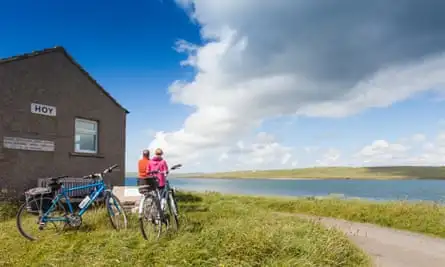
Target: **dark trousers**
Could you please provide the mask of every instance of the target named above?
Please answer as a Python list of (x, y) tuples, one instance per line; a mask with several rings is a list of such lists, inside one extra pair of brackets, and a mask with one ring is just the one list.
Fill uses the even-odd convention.
[(160, 187), (162, 186), (158, 187), (160, 194), (160, 198), (162, 199), (167, 197), (167, 191), (165, 186)]

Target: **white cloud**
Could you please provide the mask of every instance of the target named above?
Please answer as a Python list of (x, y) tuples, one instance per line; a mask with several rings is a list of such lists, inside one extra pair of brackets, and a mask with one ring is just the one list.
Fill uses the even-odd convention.
[(297, 148), (286, 146), (278, 142), (274, 136), (264, 132), (260, 132), (250, 141), (238, 140), (233, 146), (227, 147), (214, 160), (204, 159), (205, 165), (202, 160), (191, 161), (189, 170), (194, 170), (194, 168), (202, 168), (208, 165), (212, 166), (211, 169), (205, 170), (212, 172), (216, 171), (241, 170), (252, 169), (252, 170), (322, 166), (383, 166), (406, 165), (445, 165), (445, 132), (439, 133), (431, 139), (426, 138), (425, 134), (415, 134), (399, 140), (405, 140), (405, 143), (395, 143), (384, 140), (376, 140), (365, 146), (355, 153), (345, 153), (336, 148), (310, 147), (304, 147), (305, 152), (310, 151), (310, 153), (303, 155), (301, 163), (296, 157)]
[[(207, 41), (202, 47), (182, 41), (178, 42), (178, 51), (187, 53), (188, 57), (181, 64), (193, 67), (197, 72), (192, 82), (176, 81), (169, 89), (172, 101), (193, 107), (196, 111), (186, 119), (182, 129), (173, 132), (159, 133), (152, 145), (161, 145), (170, 157), (179, 159), (184, 162), (201, 158), (218, 157), (224, 150), (269, 118), (285, 115), (340, 117), (351, 115), (371, 107), (385, 107), (408, 98), (415, 94), (445, 84), (445, 58), (443, 54), (445, 27), (439, 23), (432, 23), (437, 18), (442, 19), (445, 4), (439, 1), (421, 6), (418, 1), (406, 1), (402, 4), (388, 1), (344, 1), (341, 5), (319, 1), (281, 0), (277, 1), (191, 0), (177, 0), (178, 4), (187, 10), (194, 20), (201, 25), (201, 35)], [(268, 149), (256, 149), (254, 160), (260, 161), (263, 152), (282, 148), (277, 144), (269, 144)], [(412, 21), (418, 21), (417, 17), (423, 17), (422, 23), (413, 26)], [(402, 147), (388, 144), (394, 151)], [(382, 142), (374, 145), (382, 146)]]
[(429, 142), (427, 143), (425, 143), (422, 148), (425, 151), (429, 152), (434, 151), (435, 147), (433, 143)]
[(232, 147), (228, 151), (223, 153), (227, 158), (231, 158), (240, 163), (240, 168), (249, 169), (253, 168), (258, 169), (281, 168), (289, 167), (288, 166), (289, 161), (293, 158), (292, 152), (292, 148), (283, 145), (276, 141), (276, 139), (271, 135), (264, 132), (260, 132), (253, 141), (252, 143), (246, 145), (243, 141), (238, 141), (236, 146)]
[[(410, 146), (403, 145), (395, 143), (390, 143), (384, 140), (376, 140), (370, 145), (363, 147), (351, 160), (358, 165), (445, 165), (445, 133), (439, 133), (433, 140), (429, 140), (423, 135), (416, 135), (406, 139), (412, 141)], [(422, 136), (422, 138), (412, 138)]]
[(226, 161), (224, 160), (228, 159), (228, 154), (225, 152), (221, 154), (219, 158), (220, 163), (222, 161)]
[(291, 159), (292, 155), (291, 153), (287, 153), (283, 155), (281, 160), (281, 164), (285, 165), (283, 164), (285, 164)]
[(316, 160), (316, 163), (321, 166), (333, 166), (338, 165), (341, 154), (341, 153), (338, 149), (330, 148), (323, 154), (321, 159)]
[(304, 149), (307, 153), (311, 153), (316, 152), (319, 150), (319, 147), (315, 146), (307, 146), (309, 147), (304, 147)]
[(355, 156), (360, 159), (365, 163), (387, 163), (391, 164), (391, 160), (395, 160), (406, 157), (406, 153), (410, 148), (400, 144), (392, 144), (384, 140), (374, 140), (371, 145), (364, 146)]
[(408, 158), (407, 162), (413, 165), (445, 165), (445, 143), (443, 138), (445, 137), (443, 134), (439, 134), (433, 141), (429, 141), (423, 145), (420, 151), (417, 155), (412, 155)]
[(426, 136), (423, 134), (416, 134), (412, 136), (411, 139), (415, 142), (424, 142), (426, 140)]
[(439, 146), (445, 146), (445, 132), (444, 132), (442, 133), (441, 133), (437, 136), (436, 141)]

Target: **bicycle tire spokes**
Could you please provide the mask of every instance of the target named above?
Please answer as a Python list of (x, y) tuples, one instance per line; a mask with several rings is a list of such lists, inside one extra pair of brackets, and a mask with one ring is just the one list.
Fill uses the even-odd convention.
[[(152, 192), (147, 192), (143, 198), (142, 208), (142, 212), (139, 219), (140, 229), (144, 239), (148, 240), (152, 234), (157, 240), (160, 236), (162, 231), (162, 215), (160, 212), (160, 206), (159, 199), (154, 191), (150, 191)], [(150, 233), (153, 232), (153, 234)]]
[(163, 219), (161, 205), (159, 197), (159, 192), (155, 191), (153, 191), (151, 197), (151, 220), (153, 227), (153, 231), (155, 232), (155, 236), (157, 239), (161, 237), (163, 225)]
[[(51, 234), (58, 233), (66, 229), (67, 224), (66, 215), (67, 213), (65, 208), (59, 200), (53, 206), (53, 199), (48, 197), (40, 197), (31, 200), (24, 204), (20, 207), (16, 217), (16, 221), (17, 227), (21, 235), (32, 241), (40, 239), (43, 237), (51, 237)], [(47, 215), (43, 218), (43, 214)]]
[[(99, 173), (91, 174), (81, 178), (88, 179), (93, 179), (94, 183), (86, 185), (77, 186), (65, 189), (63, 185), (59, 180), (69, 176), (62, 176), (49, 178), (51, 182), (47, 188), (37, 187), (29, 190), (25, 192), (26, 202), (19, 209), (16, 216), (16, 224), (19, 231), (24, 237), (30, 240), (37, 240), (36, 236), (29, 233), (33, 231), (24, 230), (25, 226), (31, 225), (42, 231), (50, 224), (55, 225), (62, 222), (64, 230), (68, 224), (77, 228), (82, 224), (82, 216), (93, 204), (100, 194), (105, 193), (105, 199), (106, 209), (113, 227), (117, 230), (127, 228), (127, 220), (124, 208), (121, 204), (119, 199), (108, 190), (106, 185), (103, 180), (104, 175), (112, 172), (119, 165), (114, 165)], [(93, 193), (87, 195), (81, 203), (80, 212), (75, 214), (66, 193), (80, 189), (86, 189), (88, 188), (93, 189)], [(65, 199), (69, 212), (68, 214), (60, 199)], [(53, 198), (53, 194), (61, 188), (62, 192)], [(123, 222), (119, 222), (119, 218), (122, 218)], [(32, 220), (27, 217), (31, 215)], [(53, 214), (59, 214), (56, 216)]]
[(121, 204), (119, 199), (113, 194), (109, 193), (106, 198), (105, 200), (106, 204), (106, 208), (108, 212), (108, 213), (111, 225), (112, 224), (113, 228), (117, 230), (126, 229), (128, 223), (124, 208)]
[(174, 224), (175, 231), (178, 231), (179, 229), (179, 221), (177, 207), (176, 202), (172, 193), (170, 191), (167, 196), (167, 202), (166, 204), (168, 205), (169, 215), (170, 225), (172, 221)]

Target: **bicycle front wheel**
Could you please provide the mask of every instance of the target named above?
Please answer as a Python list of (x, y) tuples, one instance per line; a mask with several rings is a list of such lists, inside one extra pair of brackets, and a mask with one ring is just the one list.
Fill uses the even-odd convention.
[(127, 227), (128, 222), (127, 219), (126, 214), (122, 205), (120, 201), (114, 194), (110, 193), (106, 195), (105, 200), (106, 207), (109, 217), (111, 223), (114, 229), (119, 230), (128, 228)]
[(154, 191), (146, 194), (144, 199), (142, 212), (139, 219), (140, 229), (144, 239), (148, 240), (150, 236), (150, 232), (154, 232), (154, 236), (157, 240), (159, 238), (162, 232), (162, 223), (161, 208), (159, 199)]
[[(21, 235), (29, 240), (34, 241), (45, 238), (51, 238), (55, 233), (59, 233), (64, 230), (67, 225), (66, 210), (63, 204), (59, 201), (53, 205), (53, 199), (49, 197), (37, 197), (22, 205), (19, 209), (16, 216), (16, 223), (18, 231)], [(46, 214), (44, 220), (41, 218)]]

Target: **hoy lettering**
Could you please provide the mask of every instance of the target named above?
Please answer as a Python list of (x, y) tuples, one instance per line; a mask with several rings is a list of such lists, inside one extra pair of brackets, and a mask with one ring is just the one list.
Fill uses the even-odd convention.
[(31, 112), (37, 114), (45, 115), (50, 116), (56, 116), (56, 108), (54, 107), (40, 104), (32, 103), (31, 106)]
[(43, 106), (44, 107), (40, 106), (35, 106), (35, 111), (37, 112), (48, 113), (52, 113), (53, 109), (52, 108), (48, 108)]

